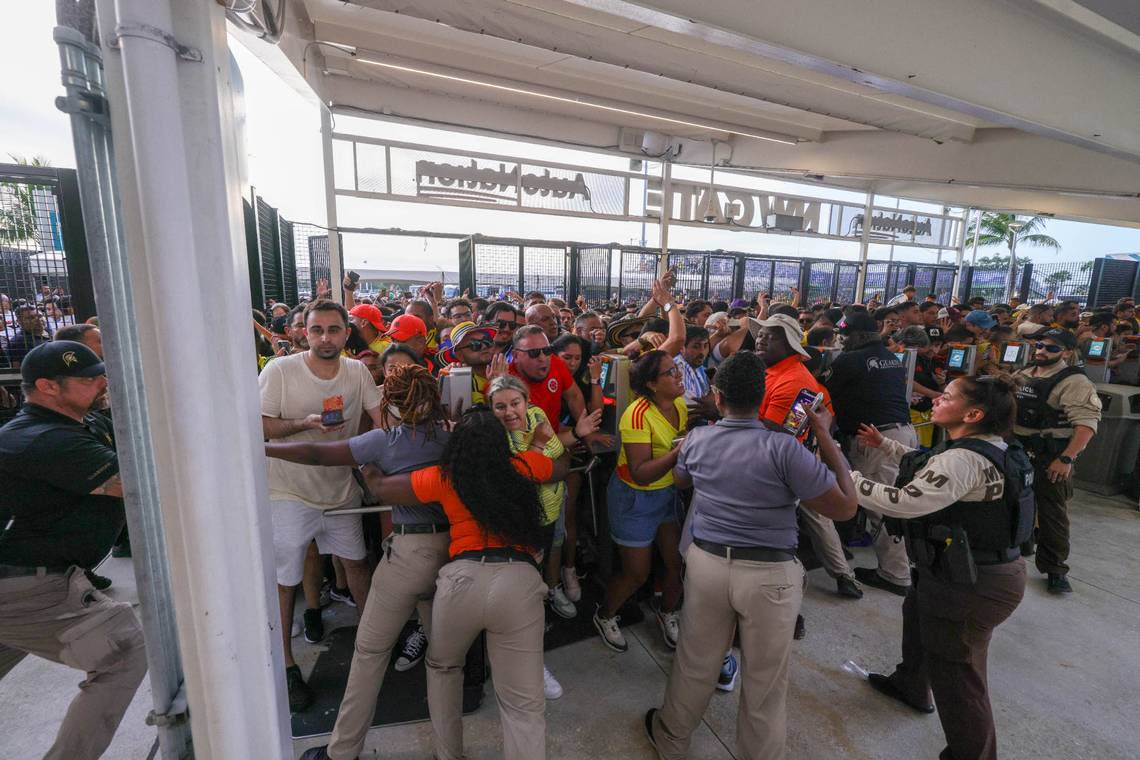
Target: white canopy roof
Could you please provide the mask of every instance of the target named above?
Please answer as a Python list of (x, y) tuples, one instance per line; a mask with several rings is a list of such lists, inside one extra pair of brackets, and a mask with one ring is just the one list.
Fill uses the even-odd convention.
[(356, 0), (292, 0), (280, 46), (251, 41), (250, 48), (296, 88), (340, 109), (612, 150), (640, 146), (633, 129), (668, 134), (681, 162), (707, 165), (716, 139), (718, 163), (788, 178), (943, 203), (1140, 226), (1140, 10), (1128, 0), (878, 0), (873, 6), (841, 0), (703, 0)]

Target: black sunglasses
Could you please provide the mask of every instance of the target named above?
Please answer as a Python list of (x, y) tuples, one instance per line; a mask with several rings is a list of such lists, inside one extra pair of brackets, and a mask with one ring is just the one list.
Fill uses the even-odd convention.
[(493, 341), (485, 339), (475, 339), (466, 344), (467, 345), (461, 347), (461, 350), (481, 351), (494, 345)]
[(518, 322), (513, 320), (496, 320), (494, 323), (499, 330), (510, 329), (517, 327)]
[(1035, 350), (1044, 350), (1050, 353), (1059, 353), (1065, 350), (1063, 347), (1057, 345), (1044, 343), (1045, 342), (1039, 342), (1035, 343)]
[(554, 350), (550, 345), (539, 348), (527, 349), (515, 349), (527, 355), (531, 359), (538, 359), (540, 355), (549, 356), (553, 354)]

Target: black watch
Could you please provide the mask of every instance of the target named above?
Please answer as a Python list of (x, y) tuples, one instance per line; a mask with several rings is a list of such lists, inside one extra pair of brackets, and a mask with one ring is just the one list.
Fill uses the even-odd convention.
[(1063, 454), (1062, 454), (1057, 457), (1057, 460), (1066, 465), (1072, 465), (1075, 460), (1073, 458)]

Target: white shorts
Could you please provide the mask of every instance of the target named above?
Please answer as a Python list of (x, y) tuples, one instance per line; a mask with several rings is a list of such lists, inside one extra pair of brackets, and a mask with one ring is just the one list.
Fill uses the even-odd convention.
[(302, 581), (305, 555), (310, 542), (315, 539), (320, 554), (332, 554), (346, 560), (364, 560), (366, 553), (360, 514), (328, 515), (324, 511), (296, 501), (270, 501), (276, 566), (277, 583), (282, 586), (295, 586)]

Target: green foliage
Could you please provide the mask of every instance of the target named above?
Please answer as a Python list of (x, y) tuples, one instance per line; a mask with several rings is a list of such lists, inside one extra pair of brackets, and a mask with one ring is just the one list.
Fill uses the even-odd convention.
[(1052, 273), (1044, 278), (1044, 282), (1052, 288), (1057, 289), (1064, 283), (1072, 279), (1072, 274), (1066, 270), (1061, 270)]
[[(35, 238), (37, 231), (34, 200), (30, 186), (22, 184), (8, 183), (0, 183), (0, 242), (9, 243), (20, 243)], [(8, 154), (16, 165), (40, 167), (50, 166), (50, 162), (45, 158), (37, 156), (30, 159), (20, 156)]]
[[(1043, 233), (1047, 219), (1038, 215), (1028, 219), (1017, 219), (1015, 214), (995, 213), (982, 213), (978, 237), (978, 248), (1004, 245), (1012, 251), (1015, 239), (1018, 246), (1027, 246), (1050, 248), (1058, 253), (1062, 247), (1056, 239)], [(976, 225), (972, 223), (967, 231), (967, 240), (973, 241)], [(1025, 225), (1015, 232), (1010, 226), (1016, 221)], [(1009, 257), (1004, 257), (1008, 267)]]

